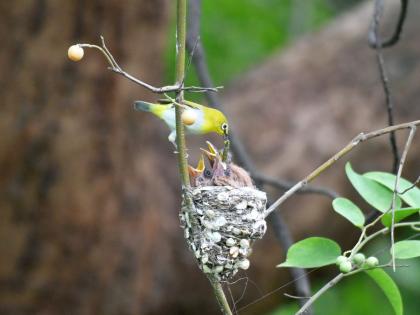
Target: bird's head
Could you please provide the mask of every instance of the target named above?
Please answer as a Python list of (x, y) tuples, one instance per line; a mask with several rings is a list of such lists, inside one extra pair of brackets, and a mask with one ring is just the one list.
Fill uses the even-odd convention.
[(188, 169), (190, 180), (191, 185), (194, 187), (207, 186), (211, 185), (212, 172), (208, 169), (206, 169), (204, 159), (202, 155), (201, 157), (196, 168), (192, 167), (193, 166), (188, 165)]
[(229, 133), (229, 128), (228, 121), (226, 117), (221, 111), (214, 109), (209, 109), (211, 110), (210, 115), (212, 123), (212, 131), (227, 138), (227, 137)]

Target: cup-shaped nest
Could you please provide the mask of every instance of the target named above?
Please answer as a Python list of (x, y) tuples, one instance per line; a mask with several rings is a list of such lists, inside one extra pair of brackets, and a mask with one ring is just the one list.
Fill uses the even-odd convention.
[[(205, 273), (211, 273), (216, 279), (224, 281), (231, 278), (241, 269), (248, 270), (250, 263), (249, 259), (254, 241), (262, 238), (266, 231), (266, 224), (264, 212), (266, 208), (267, 197), (265, 192), (256, 189), (252, 187), (244, 187), (236, 188), (229, 186), (205, 186), (195, 188), (184, 196), (180, 218), (182, 228), (189, 247), (197, 259), (200, 269)], [(192, 201), (192, 205), (188, 206), (188, 199)]]

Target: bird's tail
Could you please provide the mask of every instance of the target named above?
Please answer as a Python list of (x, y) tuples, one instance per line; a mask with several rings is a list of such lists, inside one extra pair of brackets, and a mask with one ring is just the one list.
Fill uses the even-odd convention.
[(138, 111), (143, 111), (148, 112), (152, 111), (152, 107), (154, 104), (142, 101), (136, 101), (134, 104), (134, 109)]

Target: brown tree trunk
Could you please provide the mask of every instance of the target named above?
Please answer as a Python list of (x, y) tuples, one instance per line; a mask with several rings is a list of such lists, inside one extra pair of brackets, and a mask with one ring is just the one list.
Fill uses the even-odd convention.
[[(166, 129), (148, 116), (135, 113), (132, 108), (133, 99), (154, 99), (145, 90), (108, 71), (104, 58), (96, 50), (87, 50), (81, 63), (73, 63), (67, 59), (67, 47), (78, 42), (99, 42), (99, 35), (104, 35), (112, 52), (123, 67), (152, 84), (161, 85), (162, 64), (167, 22), (167, 2), (163, 0), (91, 1), (70, 1), (36, 0), (0, 3), (0, 14), (2, 47), (0, 53), (0, 92), (2, 100), (0, 119), (0, 192), (0, 314), (145, 314), (156, 308), (156, 300), (161, 301), (164, 286), (172, 281), (170, 268), (172, 261), (170, 240), (174, 234), (181, 236), (177, 222), (177, 202), (175, 198), (176, 168), (169, 146), (155, 146), (156, 142), (166, 141)], [(158, 239), (166, 240), (156, 246)]]

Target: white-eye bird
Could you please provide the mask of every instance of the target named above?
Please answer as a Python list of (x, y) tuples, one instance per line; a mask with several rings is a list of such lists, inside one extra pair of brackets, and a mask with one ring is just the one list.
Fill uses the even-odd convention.
[[(193, 111), (195, 114), (195, 121), (189, 125), (185, 125), (185, 129), (187, 133), (196, 134), (216, 133), (227, 138), (229, 129), (227, 119), (223, 113), (219, 110), (198, 104), (190, 101), (184, 100), (183, 103), (188, 111)], [(173, 103), (164, 104), (156, 103), (151, 103), (143, 101), (135, 101), (134, 106), (135, 110), (149, 112), (153, 113), (156, 116), (161, 119), (167, 124), (171, 131), (169, 135), (168, 140), (176, 146), (175, 141), (176, 137), (175, 106), (180, 106)]]

